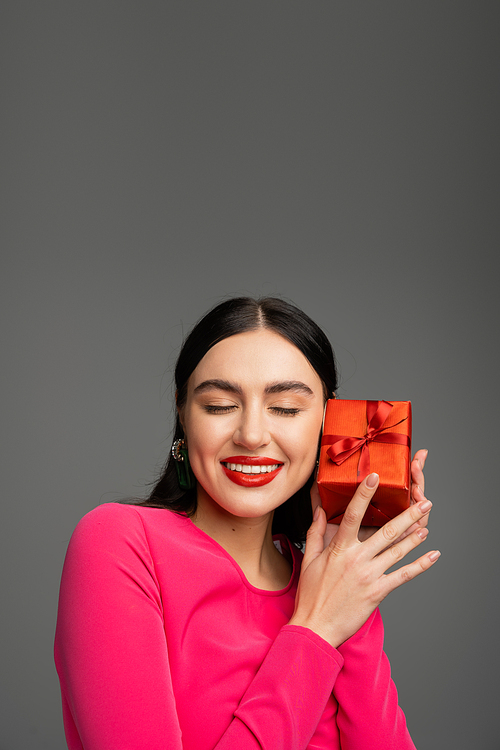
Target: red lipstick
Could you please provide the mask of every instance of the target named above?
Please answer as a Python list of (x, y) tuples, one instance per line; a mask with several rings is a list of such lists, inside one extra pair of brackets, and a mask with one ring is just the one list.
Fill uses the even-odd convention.
[[(249, 456), (234, 456), (223, 459), (221, 463), (223, 470), (228, 478), (236, 484), (245, 487), (261, 487), (271, 482), (281, 470), (283, 463), (269, 457)], [(277, 468), (272, 471), (258, 474), (245, 473), (244, 472), (232, 470), (223, 464), (227, 464), (256, 465), (262, 465), (269, 466), (279, 464)]]
[(228, 463), (252, 465), (266, 465), (281, 464), (282, 462), (272, 458), (262, 456), (234, 456), (222, 459), (222, 463)]

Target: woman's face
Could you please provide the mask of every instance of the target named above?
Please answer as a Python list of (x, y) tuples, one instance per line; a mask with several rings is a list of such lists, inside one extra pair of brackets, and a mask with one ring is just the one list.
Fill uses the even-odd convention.
[(212, 500), (223, 510), (238, 517), (257, 518), (270, 513), (304, 485), (314, 468), (324, 409), (324, 398), (321, 380), (299, 349), (277, 333), (263, 328), (230, 337), (218, 343), (206, 353), (189, 379), (186, 402), (180, 414), (186, 437), (190, 463), (198, 482), (198, 503), (202, 505)]

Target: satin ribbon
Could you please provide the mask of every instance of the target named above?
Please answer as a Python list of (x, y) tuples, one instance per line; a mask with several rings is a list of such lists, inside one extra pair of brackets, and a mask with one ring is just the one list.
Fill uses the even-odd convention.
[(392, 425), (383, 427), (393, 407), (390, 402), (368, 400), (366, 404), (367, 430), (363, 437), (356, 437), (341, 435), (323, 435), (321, 444), (330, 446), (327, 451), (328, 455), (336, 465), (340, 465), (348, 458), (361, 449), (357, 473), (358, 481), (361, 482), (370, 472), (370, 455), (368, 446), (370, 442), (380, 442), (410, 446), (410, 438), (406, 435), (387, 431), (405, 421), (407, 417)]

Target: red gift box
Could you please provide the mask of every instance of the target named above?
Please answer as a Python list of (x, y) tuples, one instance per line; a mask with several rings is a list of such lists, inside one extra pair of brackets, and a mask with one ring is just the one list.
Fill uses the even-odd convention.
[(381, 526), (410, 506), (410, 495), (411, 401), (370, 401), (330, 399), (326, 407), (317, 481), (323, 506), (330, 522), (339, 523), (359, 483), (371, 472), (377, 472), (380, 478), (378, 487), (362, 521), (362, 525)]

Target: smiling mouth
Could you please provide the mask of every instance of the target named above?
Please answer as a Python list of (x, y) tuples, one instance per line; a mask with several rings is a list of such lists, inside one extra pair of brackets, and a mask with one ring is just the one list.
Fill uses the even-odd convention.
[(273, 464), (258, 464), (254, 465), (246, 464), (238, 464), (226, 462), (221, 462), (223, 466), (232, 471), (239, 472), (246, 474), (264, 474), (269, 473), (278, 469), (281, 464), (277, 463)]
[(272, 458), (260, 456), (243, 456), (231, 456), (220, 462), (225, 475), (234, 483), (243, 487), (260, 487), (270, 483), (280, 472), (284, 464)]

